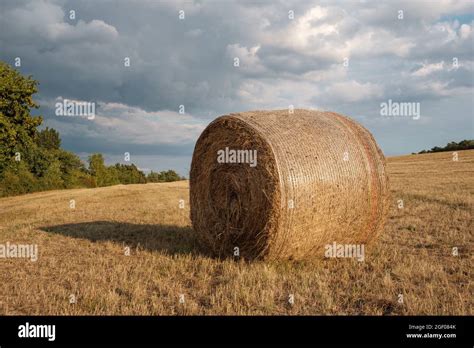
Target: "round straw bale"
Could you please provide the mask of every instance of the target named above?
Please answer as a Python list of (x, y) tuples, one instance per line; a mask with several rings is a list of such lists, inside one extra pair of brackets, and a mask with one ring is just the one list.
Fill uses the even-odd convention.
[(202, 133), (195, 146), (190, 173), (190, 190), (191, 220), (200, 244), (217, 257), (238, 256), (248, 259), (302, 259), (317, 255), (323, 256), (326, 245), (334, 243), (347, 244), (368, 244), (381, 231), (387, 213), (389, 201), (388, 181), (385, 168), (385, 159), (372, 136), (367, 130), (352, 120), (336, 113), (296, 109), (291, 114), (288, 110), (258, 111), (231, 114), (217, 118)]

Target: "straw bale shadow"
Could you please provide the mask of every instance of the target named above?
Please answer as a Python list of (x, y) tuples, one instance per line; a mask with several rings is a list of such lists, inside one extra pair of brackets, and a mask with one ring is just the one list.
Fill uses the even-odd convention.
[(91, 221), (93, 222), (72, 223), (68, 224), (40, 227), (40, 229), (46, 232), (59, 234), (70, 237), (83, 239), (87, 239), (94, 242), (109, 241), (125, 245), (131, 248), (139, 248), (145, 250), (163, 252), (167, 254), (204, 254), (203, 250), (199, 248), (195, 238), (195, 234), (191, 227), (183, 227), (170, 225), (156, 224), (135, 224), (122, 222), (108, 221)]

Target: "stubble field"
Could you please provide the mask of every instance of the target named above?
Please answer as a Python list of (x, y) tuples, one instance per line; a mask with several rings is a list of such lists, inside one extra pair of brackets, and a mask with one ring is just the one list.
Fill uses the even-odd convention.
[[(353, 259), (317, 259), (303, 262), (283, 261), (270, 263), (214, 259), (197, 249), (189, 218), (188, 182), (118, 186), (102, 188), (52, 191), (0, 199), (0, 244), (38, 244), (39, 259), (0, 258), (0, 315), (30, 315), (211, 315), (280, 315), (355, 314), (372, 315), (447, 314), (474, 315), (472, 286), (473, 250), (472, 198), (474, 191), (474, 150), (458, 151), (458, 160), (454, 162), (452, 152), (388, 158), (392, 203), (384, 232), (373, 246), (367, 250), (363, 263)], [(180, 199), (184, 199), (184, 209), (180, 208)], [(71, 208), (72, 199), (76, 208)]]

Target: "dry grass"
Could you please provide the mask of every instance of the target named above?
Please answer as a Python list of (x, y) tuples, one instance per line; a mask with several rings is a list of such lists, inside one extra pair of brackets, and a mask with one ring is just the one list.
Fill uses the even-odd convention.
[[(37, 263), (26, 259), (0, 259), (0, 314), (138, 314), (149, 315), (178, 314), (411, 314), (473, 314), (472, 271), (473, 234), (472, 221), (472, 196), (474, 189), (474, 151), (459, 151), (459, 162), (451, 161), (452, 153), (445, 153), (389, 158), (392, 199), (390, 214), (384, 233), (367, 253), (364, 262), (347, 259), (330, 259), (305, 262), (246, 262), (210, 258), (195, 249), (195, 241), (188, 217), (188, 183), (134, 185), (92, 189), (54, 191), (0, 199), (0, 243), (37, 243), (41, 254)], [(76, 199), (76, 209), (69, 209), (69, 199)], [(77, 295), (77, 303), (69, 304), (70, 294)], [(124, 255), (124, 246), (131, 246), (131, 256)], [(452, 256), (452, 247), (459, 247), (459, 256)], [(289, 294), (294, 294), (294, 306), (288, 303)], [(180, 198), (185, 199), (185, 209), (179, 209)], [(398, 209), (396, 202), (403, 199), (404, 209)], [(398, 303), (398, 294), (403, 294), (403, 304)], [(184, 303), (180, 303), (180, 294), (184, 294)]]

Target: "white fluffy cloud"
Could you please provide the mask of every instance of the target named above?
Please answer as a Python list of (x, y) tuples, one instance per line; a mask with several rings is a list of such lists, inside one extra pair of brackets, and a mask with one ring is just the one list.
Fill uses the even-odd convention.
[(429, 75), (434, 72), (438, 71), (443, 70), (444, 66), (444, 61), (442, 61), (438, 63), (427, 64), (423, 64), (421, 68), (418, 69), (412, 73), (413, 76), (422, 77)]
[[(191, 115), (168, 110), (152, 111), (147, 111), (140, 108), (114, 102), (97, 102), (94, 117), (64, 116), (55, 116), (54, 123), (60, 129), (63, 136), (74, 135), (80, 133), (86, 138), (94, 140), (101, 140), (106, 133), (109, 138), (129, 143), (140, 145), (185, 144), (191, 144), (202, 131), (204, 127), (202, 120), (195, 118)], [(52, 101), (40, 101), (53, 107), (56, 102), (62, 102), (64, 98), (59, 97)], [(67, 122), (74, 122), (74, 127), (67, 127)], [(87, 102), (79, 100), (72, 100), (72, 102)]]

